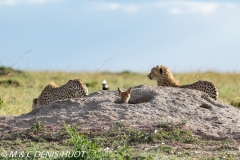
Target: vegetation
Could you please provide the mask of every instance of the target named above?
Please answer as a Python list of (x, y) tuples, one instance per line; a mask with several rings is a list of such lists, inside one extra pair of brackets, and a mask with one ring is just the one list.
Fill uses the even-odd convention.
[(90, 88), (97, 87), (98, 83), (97, 81), (93, 81), (91, 82), (87, 82), (85, 83), (88, 88)]
[(0, 99), (0, 108), (3, 104), (3, 102), (1, 98)]
[[(9, 133), (0, 135), (0, 159), (4, 157), (3, 153), (9, 153), (11, 151), (23, 151), (30, 154), (28, 159), (34, 159), (36, 151), (53, 151), (57, 152), (68, 151), (68, 156), (77, 151), (84, 151), (84, 155), (81, 159), (137, 159), (141, 160), (146, 159), (190, 159), (194, 158), (211, 159), (239, 159), (240, 155), (237, 142), (230, 140), (218, 141), (201, 139), (195, 136), (189, 131), (185, 129), (185, 123), (164, 123), (160, 121), (158, 125), (152, 126), (145, 126), (142, 128), (135, 128), (121, 122), (116, 123), (107, 130), (97, 131), (82, 130), (75, 127), (66, 125), (63, 129), (58, 126), (49, 125), (44, 122), (36, 121), (33, 127), (25, 131), (9, 131)], [(119, 73), (103, 72), (95, 73), (83, 72), (79, 73), (39, 71), (39, 72), (17, 71), (3, 68), (4, 72), (0, 77), (0, 115), (18, 115), (30, 112), (33, 98), (38, 97), (43, 88), (50, 82), (54, 82), (60, 86), (64, 84), (70, 79), (82, 79), (89, 88), (89, 92), (91, 93), (102, 89), (102, 81), (106, 79), (111, 90), (116, 90), (118, 87), (123, 88), (133, 87), (142, 84), (156, 86), (156, 82), (149, 80), (146, 73), (133, 73), (129, 71), (124, 71)], [(195, 82), (199, 80), (207, 80), (213, 82), (219, 90), (219, 100), (240, 108), (239, 92), (240, 84), (240, 74), (234, 73), (196, 72), (194, 73), (178, 73), (174, 74), (175, 79), (179, 80), (180, 84), (186, 84)], [(65, 159), (73, 159), (73, 157), (65, 157)], [(9, 72), (4, 71), (9, 70)]]
[(235, 99), (231, 101), (230, 105), (234, 106), (240, 109), (240, 100), (239, 99)]
[(9, 79), (7, 80), (0, 80), (0, 86), (3, 87), (19, 87), (20, 85), (20, 83), (18, 81)]
[[(73, 145), (75, 151), (78, 151), (82, 153), (80, 158), (75, 158), (78, 159), (90, 160), (95, 159), (123, 159), (124, 157), (124, 150), (119, 148), (117, 150), (113, 151), (109, 149), (105, 149), (105, 150), (99, 147), (96, 142), (93, 142), (85, 138), (85, 137), (82, 133), (81, 135), (77, 132), (76, 128), (65, 125), (65, 129), (66, 128), (68, 133), (71, 137), (69, 142), (72, 146)], [(71, 159), (73, 159), (72, 157)]]
[[(55, 159), (81, 159), (85, 160), (90, 159), (105, 159), (110, 160), (114, 159), (118, 160), (143, 159), (190, 159), (194, 158), (211, 159), (236, 159), (240, 158), (240, 154), (237, 149), (237, 143), (230, 140), (218, 141), (210, 140), (204, 140), (192, 135), (192, 133), (184, 129), (185, 123), (180, 123), (176, 124), (159, 122), (156, 126), (145, 126), (145, 128), (134, 128), (122, 122), (119, 122), (112, 126), (107, 130), (98, 131), (78, 129), (75, 126), (65, 125), (64, 129), (57, 126), (48, 125), (41, 122), (37, 121), (35, 125), (26, 131), (10, 132), (8, 134), (0, 135), (0, 159), (7, 155), (18, 159), (22, 152), (26, 159), (28, 153), (28, 159), (40, 158)], [(78, 152), (77, 157), (71, 156)], [(58, 155), (51, 154), (56, 151)], [(51, 153), (47, 155), (43, 154), (47, 152)], [(65, 155), (60, 153), (65, 152)]]
[[(48, 72), (50, 71), (28, 72), (16, 71), (9, 68), (5, 69), (1, 69), (6, 73), (8, 69), (13, 73), (17, 72), (19, 74), (4, 74), (4, 76), (0, 76), (0, 97), (4, 103), (0, 109), (0, 115), (18, 115), (29, 112), (31, 108), (33, 98), (38, 97), (44, 87), (50, 82), (54, 82), (60, 86), (66, 83), (70, 79), (82, 79), (89, 88), (89, 93), (91, 93), (102, 89), (102, 81), (107, 80), (110, 89), (115, 90), (119, 87), (124, 88), (132, 87), (143, 84), (148, 85), (156, 86), (156, 82), (148, 79), (147, 73), (132, 73), (129, 71), (124, 71), (119, 73), (103, 72), (95, 73), (83, 72), (79, 73), (63, 72)], [(187, 84), (195, 82), (199, 80), (207, 80), (213, 82), (217, 87), (219, 91), (219, 101), (227, 103), (237, 107), (239, 106), (240, 85), (240, 74), (234, 73), (226, 73), (204, 72), (206, 73), (198, 72), (192, 73), (178, 73), (174, 74), (175, 79), (179, 81), (180, 84)]]
[(15, 70), (9, 67), (6, 67), (0, 66), (0, 76), (7, 76), (11, 74), (16, 74), (14, 73), (18, 74), (23, 73), (23, 72), (19, 70)]

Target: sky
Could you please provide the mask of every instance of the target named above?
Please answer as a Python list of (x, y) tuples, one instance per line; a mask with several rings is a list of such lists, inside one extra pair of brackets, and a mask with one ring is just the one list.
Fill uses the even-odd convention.
[(149, 0), (100, 0), (21, 0), (0, 0), (0, 66), (12, 67), (16, 69), (41, 71), (45, 70), (52, 71), (72, 71), (76, 72), (87, 71), (93, 72), (100, 71), (105, 71), (120, 72), (126, 70), (136, 72), (149, 72), (151, 68), (161, 64), (169, 67), (174, 72), (207, 71), (230, 72), (240, 72), (240, 2), (232, 0), (225, 1), (223, 0), (213, 1), (193, 0), (189, 1), (183, 0), (167, 1)]

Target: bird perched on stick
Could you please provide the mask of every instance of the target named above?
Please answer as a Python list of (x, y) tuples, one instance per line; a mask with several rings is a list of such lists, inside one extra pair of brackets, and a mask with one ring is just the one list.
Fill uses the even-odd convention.
[(109, 88), (106, 80), (105, 79), (102, 83), (102, 90), (109, 90)]

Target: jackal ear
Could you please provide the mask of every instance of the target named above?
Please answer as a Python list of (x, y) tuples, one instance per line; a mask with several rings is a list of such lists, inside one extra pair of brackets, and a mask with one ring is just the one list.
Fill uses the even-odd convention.
[(129, 94), (131, 93), (132, 89), (132, 88), (131, 86), (128, 90)]
[(121, 91), (119, 87), (118, 88), (119, 95), (121, 92)]
[(161, 67), (159, 71), (160, 73), (161, 75), (163, 71)]

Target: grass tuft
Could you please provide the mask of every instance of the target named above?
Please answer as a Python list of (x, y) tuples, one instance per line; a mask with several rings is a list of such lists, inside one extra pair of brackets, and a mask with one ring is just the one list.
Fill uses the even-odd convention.
[[(113, 151), (109, 148), (108, 147), (104, 149), (98, 146), (96, 142), (91, 141), (85, 138), (85, 136), (78, 133), (75, 127), (67, 126), (65, 123), (64, 125), (67, 130), (67, 131), (71, 138), (70, 137), (69, 143), (74, 146), (74, 151), (80, 151), (80, 153), (82, 153), (81, 157), (77, 157), (84, 160), (99, 159), (120, 159), (118, 160), (124, 159), (129, 156), (124, 156), (125, 154), (122, 149), (115, 150)], [(72, 157), (71, 159), (73, 159)]]
[(5, 87), (17, 87), (22, 86), (19, 84), (21, 83), (16, 80), (9, 79), (7, 80), (0, 80), (0, 86)]
[(19, 70), (15, 70), (10, 67), (6, 67), (0, 66), (0, 76), (8, 76), (6, 75), (17, 73), (18, 74), (23, 73), (23, 72)]
[(84, 84), (88, 87), (97, 87), (98, 83), (97, 81), (93, 81), (91, 82), (87, 82)]
[[(64, 124), (64, 128), (56, 125), (48, 125), (44, 122), (37, 120), (33, 127), (25, 131), (15, 131), (15, 130), (0, 134), (0, 159), (2, 158), (1, 153), (5, 152), (9, 153), (12, 151), (16, 151), (33, 152), (27, 157), (34, 160), (34, 153), (37, 151), (67, 151), (74, 152), (78, 151), (83, 154), (82, 157), (77, 157), (76, 159), (88, 160), (89, 159), (122, 159), (126, 160), (135, 159), (149, 160), (162, 159), (193, 159), (197, 158), (204, 159), (225, 159), (224, 156), (228, 159), (239, 159), (240, 155), (237, 147), (238, 143), (232, 140), (222, 141), (206, 140), (194, 137), (190, 132), (185, 132), (184, 123), (167, 123), (159, 122), (159, 124), (151, 126), (142, 126), (139, 128), (133, 127), (122, 122), (117, 123), (106, 130), (89, 130), (78, 128)], [(58, 158), (47, 158), (50, 159), (74, 159), (74, 157), (60, 157)], [(189, 141), (190, 136), (195, 138)], [(160, 132), (161, 129), (165, 132)]]
[(1, 97), (0, 100), (0, 108), (3, 104), (3, 101)]
[(231, 105), (240, 109), (240, 100), (233, 100), (230, 102), (230, 106)]

